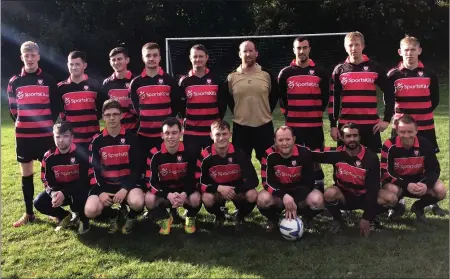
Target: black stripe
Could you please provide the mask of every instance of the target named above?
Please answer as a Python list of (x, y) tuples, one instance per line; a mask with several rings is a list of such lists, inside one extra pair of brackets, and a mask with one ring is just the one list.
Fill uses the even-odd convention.
[(419, 102), (424, 102), (431, 101), (431, 100), (430, 96), (423, 96), (417, 97), (415, 96), (399, 97), (396, 96), (395, 100), (399, 103)]
[(193, 109), (197, 109), (214, 108), (218, 108), (217, 103), (213, 102), (215, 103), (187, 103), (186, 108)]
[(322, 112), (322, 107), (320, 106), (288, 106), (288, 111), (306, 112)]
[(198, 132), (210, 132), (211, 130), (210, 126), (197, 126), (185, 125), (185, 130), (193, 131)]
[[(130, 169), (130, 164), (122, 163), (124, 164), (115, 165), (106, 166), (108, 165), (102, 165), (102, 171), (117, 171)], [(126, 157), (122, 158), (125, 159), (125, 158)]]
[(51, 108), (49, 103), (45, 104), (17, 104), (18, 109), (23, 110), (27, 110), (44, 109), (49, 109)]
[(140, 118), (139, 118), (141, 122), (161, 122), (168, 118), (171, 115), (156, 115), (152, 116), (140, 116)]
[(161, 133), (161, 128), (159, 127), (155, 128), (151, 128), (139, 127), (139, 132), (150, 134), (156, 134)]
[(48, 133), (53, 131), (53, 126), (48, 126), (50, 127), (34, 128), (24, 128), (16, 127), (15, 129), (16, 133), (29, 134), (35, 134)]
[(341, 185), (344, 185), (344, 188), (348, 188), (353, 189), (360, 191), (365, 189), (367, 188), (360, 186), (362, 185), (356, 185), (351, 183), (345, 182), (341, 180), (338, 179), (338, 180)]
[(70, 122), (73, 128), (88, 127), (90, 127), (99, 126), (99, 122), (96, 120), (90, 120), (88, 121), (76, 121), (78, 122), (70, 121)]
[(349, 91), (343, 91), (341, 92), (341, 96), (358, 96), (356, 97), (363, 96), (369, 96), (374, 97), (372, 96), (377, 96), (376, 91), (370, 90), (351, 90)]
[(420, 114), (418, 115), (427, 114), (433, 112), (433, 110), (430, 106), (430, 108), (396, 108), (396, 110), (395, 111), (399, 113), (412, 114)]
[(140, 110), (153, 110), (166, 109), (171, 107), (171, 105), (168, 101), (167, 103), (153, 104), (139, 104)]
[(287, 94), (288, 100), (321, 100), (322, 97), (321, 94)]
[(287, 122), (298, 123), (322, 123), (323, 119), (319, 117), (315, 118), (309, 117), (311, 118), (306, 118), (292, 117), (288, 117), (287, 120)]
[(378, 120), (379, 118), (380, 117), (376, 114), (377, 115), (365, 114), (344, 114), (346, 115), (341, 115), (340, 118), (342, 120)]
[(372, 103), (358, 102), (360, 103), (348, 102), (343, 102), (342, 104), (342, 108), (377, 108), (377, 104), (376, 102)]
[(186, 117), (187, 119), (196, 121), (211, 120), (216, 120), (220, 118), (219, 112), (215, 114), (207, 115), (197, 115), (187, 114)]
[(23, 122), (33, 122), (42, 121), (53, 120), (53, 118), (51, 114), (47, 114), (49, 115), (45, 115), (27, 116), (18, 116), (18, 121)]
[(422, 120), (416, 121), (418, 126), (426, 126), (433, 125), (434, 123), (434, 119), (429, 119), (431, 120)]
[(121, 123), (124, 124), (128, 124), (137, 123), (137, 119), (136, 117), (133, 117), (129, 118), (122, 118)]

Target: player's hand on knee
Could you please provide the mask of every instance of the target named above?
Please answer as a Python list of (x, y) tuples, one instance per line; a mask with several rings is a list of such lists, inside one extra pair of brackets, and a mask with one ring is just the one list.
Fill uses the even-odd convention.
[(52, 193), (52, 206), (53, 208), (60, 207), (63, 203), (65, 198), (64, 194), (60, 191), (57, 191)]
[(167, 198), (170, 202), (173, 208), (177, 208), (178, 207), (179, 199), (179, 194), (177, 193), (169, 193), (167, 197)]
[(178, 199), (178, 207), (183, 206), (185, 203), (187, 199), (187, 195), (186, 192), (181, 192), (183, 193), (179, 193), (178, 196), (177, 201)]
[(416, 195), (419, 189), (416, 183), (408, 183), (407, 188), (408, 191), (413, 194)]
[(417, 195), (421, 195), (419, 196), (425, 195), (425, 194), (427, 191), (428, 190), (427, 185), (421, 182), (419, 182), (415, 185), (417, 185)]
[(360, 230), (360, 232), (362, 236), (368, 237), (370, 233), (370, 221), (365, 219), (361, 219), (359, 224)]
[(104, 192), (99, 195), (99, 198), (102, 204), (106, 207), (108, 207), (112, 205), (113, 203), (112, 197), (111, 199), (112, 194), (111, 194)]
[(114, 195), (113, 200), (114, 203), (117, 203), (121, 204), (125, 198), (128, 192), (127, 190), (122, 188), (121, 190), (120, 190)]
[(217, 189), (217, 190), (225, 199), (230, 200), (234, 199), (234, 198), (236, 194), (234, 190), (235, 188), (231, 186), (221, 185), (219, 185)]
[(333, 140), (336, 141), (339, 139), (339, 131), (337, 127), (332, 127), (330, 131), (330, 135)]

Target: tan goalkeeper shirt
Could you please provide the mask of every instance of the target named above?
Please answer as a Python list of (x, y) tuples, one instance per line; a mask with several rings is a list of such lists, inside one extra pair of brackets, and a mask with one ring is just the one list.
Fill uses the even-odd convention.
[(276, 81), (270, 73), (261, 68), (257, 63), (255, 72), (250, 74), (242, 72), (241, 65), (233, 72), (228, 75), (227, 81), (229, 92), (232, 97), (229, 103), (230, 107), (234, 115), (233, 122), (242, 125), (254, 127), (258, 127), (271, 121), (272, 119), (272, 113), (278, 101), (277, 86)]

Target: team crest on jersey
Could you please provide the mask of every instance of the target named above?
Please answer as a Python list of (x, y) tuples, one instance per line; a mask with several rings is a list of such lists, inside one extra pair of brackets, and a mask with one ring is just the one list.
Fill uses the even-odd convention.
[(71, 157), (70, 159), (70, 163), (73, 164), (75, 163), (75, 157)]
[(309, 69), (309, 74), (312, 75), (315, 73), (315, 70), (311, 69), (310, 71)]
[(158, 79), (158, 83), (161, 84), (163, 84), (163, 79), (159, 78), (161, 79)]
[(417, 150), (415, 150), (414, 153), (415, 156), (418, 156), (419, 155), (419, 151)]
[(364, 71), (368, 71), (369, 69), (369, 67), (368, 66), (364, 66), (363, 69)]
[(212, 80), (210, 79), (208, 79), (206, 80), (207, 84), (211, 84)]
[(43, 85), (43, 79), (38, 79), (38, 83), (39, 85)]
[(296, 160), (294, 160), (290, 163), (292, 163), (292, 166), (296, 166), (297, 164)]
[(88, 90), (89, 88), (88, 84), (87, 86), (86, 84), (83, 88), (84, 90)]
[(418, 71), (418, 75), (420, 76), (423, 76), (423, 71)]
[(361, 162), (360, 160), (356, 160), (355, 165), (359, 167), (360, 167), (362, 163)]
[(232, 163), (233, 161), (232, 157), (229, 157), (228, 160), (229, 163)]
[(131, 83), (125, 83), (125, 87), (128, 88), (129, 88), (130, 84)]
[(177, 156), (177, 161), (180, 162), (182, 161), (182, 156), (180, 155)]
[(125, 144), (125, 138), (121, 138), (120, 141), (121, 144)]

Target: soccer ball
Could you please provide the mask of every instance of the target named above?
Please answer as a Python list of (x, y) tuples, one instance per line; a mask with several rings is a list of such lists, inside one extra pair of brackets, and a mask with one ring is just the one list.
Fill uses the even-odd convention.
[(289, 220), (289, 219), (284, 218), (281, 222), (279, 226), (280, 231), (283, 238), (290, 241), (294, 241), (301, 238), (303, 234), (304, 229), (302, 220), (301, 219), (297, 217), (297, 218)]

